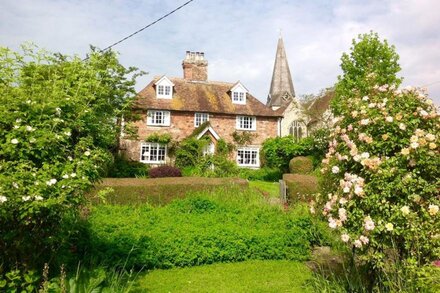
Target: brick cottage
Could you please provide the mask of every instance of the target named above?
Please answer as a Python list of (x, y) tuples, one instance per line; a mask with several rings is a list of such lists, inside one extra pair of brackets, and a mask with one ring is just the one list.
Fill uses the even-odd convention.
[[(207, 62), (204, 57), (204, 53), (188, 51), (182, 64), (184, 78), (175, 78), (164, 76), (154, 78), (143, 90), (139, 92), (134, 105), (134, 111), (142, 117), (134, 123), (137, 127), (139, 140), (121, 139), (121, 149), (129, 159), (155, 165), (168, 163), (170, 159), (167, 155), (167, 146), (159, 143), (146, 141), (151, 134), (170, 134), (173, 140), (180, 141), (191, 135), (200, 126), (205, 128), (198, 130), (197, 139), (207, 135), (212, 140), (206, 152), (213, 153), (218, 140), (223, 139), (227, 142), (236, 144), (236, 150), (231, 156), (239, 166), (258, 168), (260, 164), (259, 153), (262, 142), (269, 137), (275, 137), (280, 133), (279, 124), (282, 116), (253, 97), (242, 83), (238, 82), (234, 83), (208, 81)], [(248, 132), (252, 133), (253, 138), (251, 144), (238, 146), (231, 135), (235, 132), (239, 133)]]

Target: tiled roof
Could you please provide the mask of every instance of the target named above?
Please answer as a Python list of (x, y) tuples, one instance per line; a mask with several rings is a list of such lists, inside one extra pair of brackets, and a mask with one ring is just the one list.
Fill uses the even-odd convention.
[(233, 104), (230, 94), (230, 90), (236, 83), (231, 83), (208, 81), (193, 81), (180, 78), (168, 78), (173, 84), (173, 99), (156, 99), (155, 83), (162, 77), (156, 77), (142, 90), (138, 94), (134, 107), (136, 109), (150, 109), (182, 111), (233, 114), (249, 115), (254, 116), (279, 117), (283, 115), (274, 111), (270, 108), (266, 106), (247, 92), (246, 97), (246, 105)]

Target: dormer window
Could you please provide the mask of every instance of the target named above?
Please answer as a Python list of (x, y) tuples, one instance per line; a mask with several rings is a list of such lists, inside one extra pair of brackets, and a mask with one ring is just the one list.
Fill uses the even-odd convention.
[(246, 103), (246, 95), (248, 91), (240, 82), (237, 82), (231, 89), (231, 97), (232, 103), (237, 104), (245, 105)]
[(233, 92), (233, 102), (239, 104), (245, 104), (245, 93), (243, 92)]
[(159, 99), (172, 99), (173, 91), (174, 84), (165, 76), (164, 76), (158, 80), (155, 84), (156, 88), (156, 97)]

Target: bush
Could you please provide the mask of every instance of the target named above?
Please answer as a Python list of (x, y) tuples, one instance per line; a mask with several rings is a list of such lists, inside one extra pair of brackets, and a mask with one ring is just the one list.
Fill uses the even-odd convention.
[(197, 165), (198, 161), (203, 155), (203, 149), (208, 143), (208, 141), (204, 139), (198, 139), (194, 137), (190, 137), (181, 141), (177, 148), (175, 152), (175, 162), (176, 166), (180, 168), (189, 167), (193, 167)]
[(318, 181), (316, 177), (311, 175), (293, 174), (284, 174), (283, 179), (287, 186), (287, 199), (289, 204), (297, 203), (299, 201), (305, 202), (309, 202), (314, 198), (314, 194), (318, 192), (319, 188), (318, 185)]
[(277, 259), (304, 260), (309, 257), (310, 245), (319, 239), (321, 234), (317, 232), (312, 235), (310, 231), (316, 231), (313, 221), (303, 208), (283, 213), (278, 207), (268, 206), (266, 201), (252, 191), (245, 191), (238, 189), (229, 190), (218, 190), (212, 193), (196, 193), (185, 198), (177, 200), (166, 206), (153, 208), (149, 206), (119, 206), (102, 205), (94, 207), (89, 219), (91, 240), (88, 245), (89, 253), (110, 266), (120, 264), (122, 260), (127, 260), (126, 267), (143, 268), (147, 269), (192, 266), (221, 262), (236, 262), (251, 259)]
[(181, 177), (182, 175), (180, 169), (178, 169), (178, 168), (166, 165), (162, 165), (154, 168), (151, 168), (149, 171), (149, 177), (152, 178), (175, 177)]
[[(377, 278), (386, 278), (388, 269), (394, 266), (393, 262), (400, 260), (404, 271), (409, 273), (401, 279), (409, 283), (414, 281), (418, 268), (440, 258), (440, 220), (438, 191), (440, 187), (439, 125), (436, 107), (423, 91), (410, 87), (396, 89), (397, 82), (386, 84), (378, 83), (388, 77), (379, 75), (370, 64), (366, 64), (364, 76), (359, 82), (361, 86), (357, 87), (348, 73), (341, 77), (341, 87), (352, 86), (341, 98), (338, 110), (341, 116), (337, 117), (330, 147), (323, 164), (323, 190), (325, 197), (323, 204), (323, 212), (326, 216), (330, 227), (339, 231), (342, 240), (372, 267), (372, 275)], [(391, 60), (382, 61), (382, 58), (398, 59), (392, 47), (380, 42), (374, 34), (365, 35), (354, 46), (354, 52), (343, 60), (344, 68), (355, 70), (359, 69), (358, 58), (377, 63), (379, 69), (388, 69), (384, 65)], [(396, 81), (395, 76), (390, 76), (389, 81)], [(375, 54), (382, 54), (377, 59)]]
[(284, 173), (288, 172), (289, 168), (289, 162), (293, 157), (298, 156), (309, 155), (311, 152), (311, 141), (306, 139), (300, 140), (299, 142), (295, 142), (291, 136), (284, 137), (279, 137), (266, 139), (263, 143), (260, 156), (261, 156), (261, 160), (265, 166), (272, 168), (277, 168)]
[(103, 167), (111, 158), (110, 149), (115, 148), (119, 131), (115, 122), (120, 120), (122, 113), (128, 106), (134, 95), (134, 79), (126, 77), (134, 70), (125, 68), (119, 64), (114, 52), (108, 51), (101, 53), (93, 49), (86, 60), (76, 57), (71, 58), (60, 54), (53, 54), (31, 46), (23, 48), (22, 54), (0, 47), (0, 150), (0, 254), (2, 273), (15, 269), (21, 269), (41, 271), (43, 263), (51, 261), (59, 248), (66, 240), (62, 230), (63, 220), (66, 214), (78, 212), (84, 194), (100, 177)]
[(242, 178), (252, 181), (266, 181), (275, 182), (279, 181), (282, 177), (282, 173), (279, 169), (275, 168), (263, 167), (259, 169), (253, 169), (241, 168), (239, 172), (239, 177)]
[(298, 157), (294, 157), (294, 158), (290, 160), (289, 167), (290, 173), (295, 174), (307, 174), (313, 171), (313, 164), (311, 159), (307, 157), (300, 156)]
[(119, 155), (115, 155), (113, 163), (110, 166), (107, 173), (107, 177), (112, 178), (128, 178), (143, 177), (147, 177), (149, 172), (149, 165), (136, 161), (130, 161), (122, 155), (117, 154)]

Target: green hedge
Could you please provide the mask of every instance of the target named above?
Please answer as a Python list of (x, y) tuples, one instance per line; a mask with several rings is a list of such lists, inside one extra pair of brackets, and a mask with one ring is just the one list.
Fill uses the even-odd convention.
[(154, 205), (161, 205), (166, 204), (176, 198), (183, 198), (187, 193), (197, 191), (209, 191), (221, 188), (247, 187), (248, 183), (245, 180), (237, 178), (211, 178), (189, 177), (175, 177), (171, 178), (111, 178), (106, 178), (91, 191), (87, 196), (95, 203), (99, 203), (104, 201), (98, 195), (104, 191), (105, 195), (105, 202), (111, 204), (137, 204), (148, 203)]
[(277, 259), (304, 260), (309, 258), (311, 245), (319, 240), (319, 232), (305, 209), (294, 212), (282, 212), (279, 207), (270, 206), (253, 192), (237, 189), (235, 190), (218, 190), (212, 194), (198, 193), (186, 198), (177, 200), (168, 205), (154, 208), (147, 205), (134, 206), (104, 205), (94, 206), (89, 219), (90, 238), (87, 245), (88, 252), (100, 262), (113, 266), (126, 263), (126, 267), (153, 269), (190, 266), (222, 262), (234, 262), (252, 259)]
[(313, 194), (318, 193), (318, 180), (316, 176), (309, 175), (295, 174), (284, 174), (283, 179), (287, 186), (287, 199), (290, 204), (295, 203), (299, 201), (307, 202), (313, 199)]
[(308, 174), (312, 172), (313, 170), (313, 163), (311, 158), (302, 156), (298, 156), (291, 159), (289, 163), (289, 167), (290, 173), (295, 174)]

